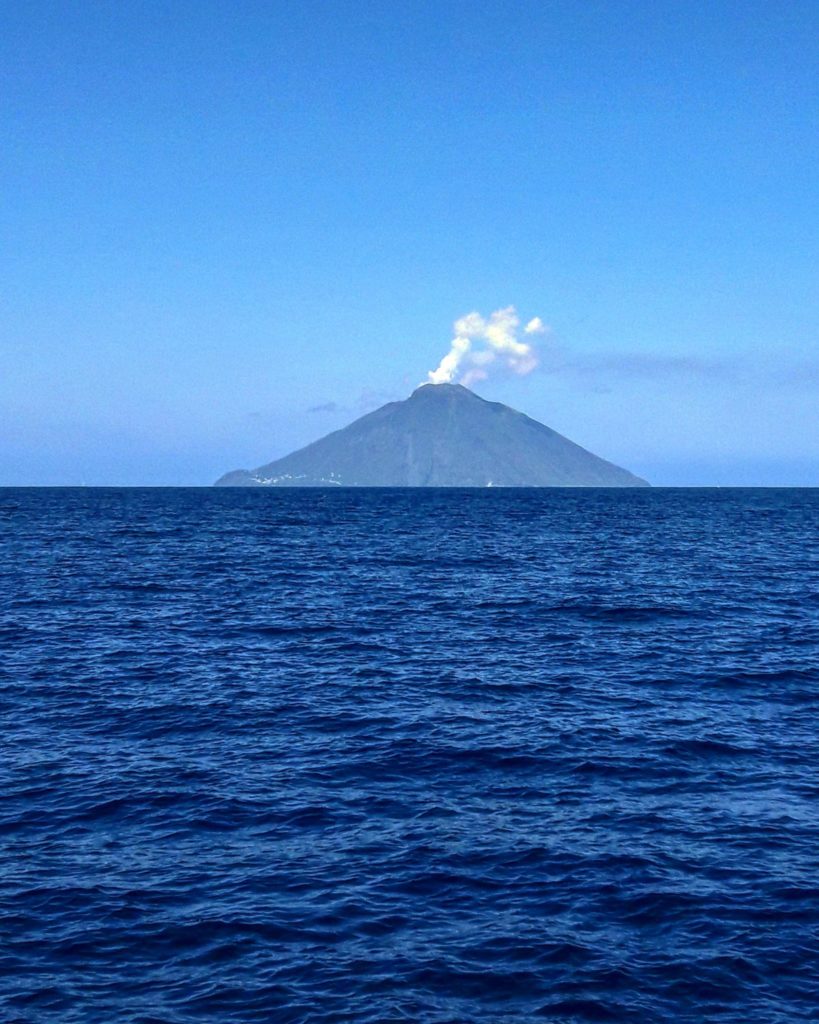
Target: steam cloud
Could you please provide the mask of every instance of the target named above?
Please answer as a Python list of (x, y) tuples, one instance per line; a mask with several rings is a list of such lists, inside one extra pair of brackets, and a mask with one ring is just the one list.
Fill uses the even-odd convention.
[[(513, 305), (493, 312), (487, 320), (477, 312), (472, 312), (454, 322), (454, 336), (449, 350), (435, 370), (428, 373), (428, 379), (431, 384), (449, 383), (457, 380), (467, 386), (488, 376), (488, 368), (491, 364), (499, 362), (517, 374), (526, 375), (538, 365), (538, 356), (531, 342), (519, 340), (518, 331), (521, 322)], [(523, 335), (530, 336), (544, 333), (547, 329), (539, 317), (535, 317), (524, 326)]]

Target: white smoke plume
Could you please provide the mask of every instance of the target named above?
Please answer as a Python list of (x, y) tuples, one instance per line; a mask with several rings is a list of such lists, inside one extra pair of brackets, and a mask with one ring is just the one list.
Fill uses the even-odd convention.
[[(521, 341), (518, 336), (520, 321), (514, 306), (510, 306), (491, 313), (488, 320), (475, 311), (455, 321), (453, 339), (449, 350), (436, 369), (428, 373), (428, 381), (433, 384), (448, 383), (457, 381), (467, 386), (488, 376), (488, 367), (498, 362), (519, 375), (526, 375), (538, 365), (538, 354), (530, 341)], [(547, 329), (539, 317), (534, 317), (523, 327), (523, 334), (529, 337), (544, 333)]]

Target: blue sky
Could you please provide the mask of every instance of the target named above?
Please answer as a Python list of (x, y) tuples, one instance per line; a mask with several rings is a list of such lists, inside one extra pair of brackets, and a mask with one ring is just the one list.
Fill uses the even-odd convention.
[(814, 2), (553, 2), (255, 3), (33, 2), (0, 6), (0, 484), (208, 484), (225, 470), (264, 463), (413, 388), (446, 352), (456, 316), (511, 305), (550, 324), (539, 369), (525, 377), (497, 374), (475, 390), (521, 409), (595, 451), (660, 484), (819, 484), (819, 6)]

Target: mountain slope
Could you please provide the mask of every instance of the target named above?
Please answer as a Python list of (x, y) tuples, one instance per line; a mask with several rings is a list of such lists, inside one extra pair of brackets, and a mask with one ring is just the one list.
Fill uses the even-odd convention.
[(407, 400), (390, 403), (298, 451), (252, 471), (236, 470), (218, 479), (216, 486), (490, 486), (647, 486), (646, 481), (590, 453), (548, 427), (500, 403), (487, 402), (459, 384), (421, 385)]

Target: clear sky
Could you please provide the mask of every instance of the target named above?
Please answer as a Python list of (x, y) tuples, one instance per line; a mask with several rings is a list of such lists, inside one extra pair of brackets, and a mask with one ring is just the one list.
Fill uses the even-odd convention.
[(514, 304), (524, 320), (539, 315), (552, 331), (541, 339), (542, 367), (525, 377), (499, 374), (475, 386), (478, 393), (520, 408), (603, 456), (661, 484), (819, 484), (819, 4), (664, 0), (361, 3), (340, 1), (7, 2), (0, 14), (0, 484), (207, 484), (228, 469), (259, 465), (323, 434), (389, 399), (405, 397), (447, 351), (455, 318)]

